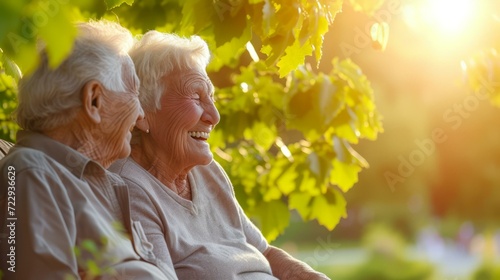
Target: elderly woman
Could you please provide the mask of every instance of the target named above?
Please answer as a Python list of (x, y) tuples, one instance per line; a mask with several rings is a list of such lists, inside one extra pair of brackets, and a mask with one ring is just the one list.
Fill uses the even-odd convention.
[(129, 186), (131, 197), (132, 217), (142, 222), (147, 237), (154, 245), (154, 253), (162, 260), (172, 262), (179, 279), (282, 279), (329, 279), (322, 274), (314, 271), (306, 264), (294, 259), (283, 251), (268, 244), (260, 232), (246, 216), (235, 198), (231, 183), (221, 166), (214, 161), (207, 140), (211, 132), (219, 121), (219, 113), (214, 105), (213, 88), (205, 70), (209, 60), (209, 51), (205, 41), (195, 36), (187, 39), (150, 30), (133, 48), (130, 53), (141, 81), (140, 97), (146, 117), (138, 121), (136, 127), (139, 131), (134, 135), (131, 156), (112, 165), (110, 170), (119, 173)]
[[(156, 262), (151, 250), (151, 244), (146, 241), (139, 223), (130, 221), (127, 187), (120, 178), (105, 169), (113, 162), (130, 154), (131, 131), (137, 121), (144, 117), (138, 98), (139, 82), (132, 62), (127, 53), (133, 41), (130, 33), (119, 25), (107, 22), (92, 22), (78, 25), (79, 34), (69, 57), (55, 69), (49, 66), (46, 53), (41, 51), (41, 63), (32, 75), (23, 78), (19, 85), (19, 106), (17, 112), (17, 122), (23, 130), (17, 134), (17, 143), (0, 162), (0, 192), (2, 231), (1, 247), (2, 257), (1, 263), (4, 279), (126, 279), (176, 279), (175, 272)], [(133, 242), (126, 236), (123, 228), (116, 222), (123, 218), (123, 226), (134, 238)]]

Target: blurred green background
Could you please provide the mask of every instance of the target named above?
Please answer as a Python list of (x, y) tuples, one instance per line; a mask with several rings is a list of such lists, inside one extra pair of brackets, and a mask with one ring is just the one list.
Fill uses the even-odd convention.
[(355, 148), (370, 163), (370, 168), (361, 172), (358, 183), (346, 195), (348, 216), (330, 233), (313, 222), (304, 225), (297, 219), (275, 243), (330, 275), (334, 279), (500, 279), (500, 231), (498, 226), (500, 213), (500, 110), (490, 98), (486, 98), (485, 87), (474, 90), (470, 83), (473, 67), (485, 66), (489, 84), (496, 90), (499, 61), (495, 51), (500, 41), (498, 29), (500, 12), (495, 1), (474, 1), (416, 0), (399, 2), (402, 6), (401, 13), (392, 14), (382, 9), (377, 12), (391, 26), (386, 51), (379, 51), (373, 48), (365, 30), (374, 18), (355, 11), (351, 6), (344, 5), (325, 41), (325, 56), (339, 55), (349, 57), (362, 68), (374, 88), (377, 107), (383, 117), (384, 131), (376, 141), (362, 141)]

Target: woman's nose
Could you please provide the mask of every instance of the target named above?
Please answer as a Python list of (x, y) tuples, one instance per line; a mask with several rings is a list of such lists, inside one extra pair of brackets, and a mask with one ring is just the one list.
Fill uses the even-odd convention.
[(213, 102), (210, 102), (205, 108), (204, 114), (202, 116), (202, 121), (209, 123), (214, 126), (220, 121), (220, 115), (218, 111)]

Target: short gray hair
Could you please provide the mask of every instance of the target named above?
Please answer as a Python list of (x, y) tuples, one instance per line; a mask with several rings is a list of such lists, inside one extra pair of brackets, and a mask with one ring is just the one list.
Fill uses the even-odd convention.
[(196, 69), (204, 71), (210, 60), (210, 53), (206, 42), (198, 36), (192, 36), (188, 38), (184, 38), (174, 34), (164, 33), (156, 31), (149, 31), (135, 44), (129, 53), (135, 65), (135, 68), (141, 82), (139, 98), (145, 112), (154, 112), (161, 109), (160, 100), (165, 91), (167, 90), (163, 78), (175, 71), (180, 71)]
[(130, 32), (116, 23), (108, 21), (94, 21), (90, 22), (77, 24), (78, 35), (75, 41), (70, 55), (55, 69), (49, 67), (47, 54), (42, 46), (40, 52), (41, 60), (39, 66), (32, 74), (22, 78), (19, 83), (19, 104), (16, 113), (17, 122), (22, 129), (34, 131), (44, 131), (56, 128), (67, 124), (74, 120), (77, 110), (73, 110), (82, 105), (80, 93), (84, 85), (91, 80), (97, 80), (108, 90), (121, 92), (127, 90), (124, 77), (136, 77), (132, 66), (126, 67), (126, 60), (131, 61), (127, 54), (133, 44), (133, 38)]

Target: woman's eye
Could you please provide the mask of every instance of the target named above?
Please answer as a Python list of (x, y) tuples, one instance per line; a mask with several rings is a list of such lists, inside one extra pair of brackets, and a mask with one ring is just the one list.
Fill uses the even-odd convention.
[(198, 95), (196, 95), (191, 98), (195, 103), (200, 104), (201, 102), (201, 97)]

